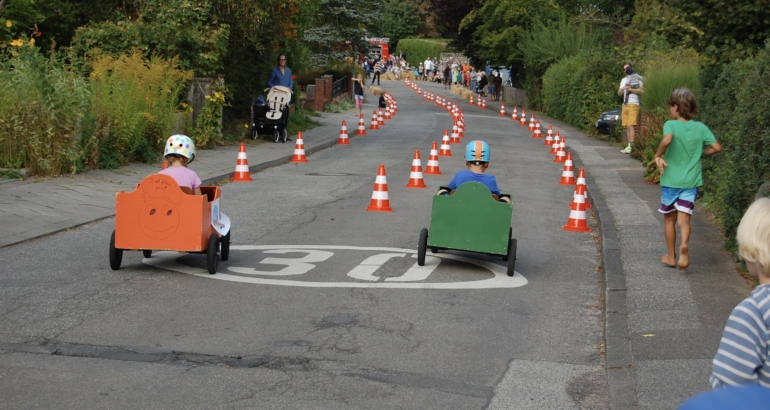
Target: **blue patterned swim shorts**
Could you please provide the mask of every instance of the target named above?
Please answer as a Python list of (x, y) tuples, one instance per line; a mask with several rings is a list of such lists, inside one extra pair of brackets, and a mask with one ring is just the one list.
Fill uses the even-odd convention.
[(694, 204), (697, 192), (697, 188), (690, 188), (686, 189), (678, 188), (673, 188), (662, 186), (661, 189), (661, 205), (659, 212), (666, 214), (676, 211), (684, 212), (689, 214), (693, 213)]

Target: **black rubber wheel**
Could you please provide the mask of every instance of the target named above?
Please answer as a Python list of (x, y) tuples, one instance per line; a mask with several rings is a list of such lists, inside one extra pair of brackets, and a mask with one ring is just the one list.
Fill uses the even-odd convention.
[(284, 127), (281, 133), (281, 142), (284, 143), (287, 141), (288, 137), (288, 132), (286, 128)]
[(256, 125), (252, 125), (251, 135), (251, 139), (254, 140), (256, 140), (258, 137), (258, 131)]
[(212, 275), (216, 273), (218, 265), (219, 259), (218, 248), (219, 242), (219, 238), (216, 233), (212, 233), (210, 237), (208, 242), (207, 255), (207, 266), (208, 272)]
[[(510, 245), (510, 240), (512, 237), (512, 227), (510, 227), (509, 230), (509, 243)], [(507, 254), (501, 258), (505, 262), (509, 261), (508, 260), (508, 256)]]
[(113, 230), (111, 237), (109, 251), (109, 256), (110, 266), (112, 270), (118, 270), (121, 265), (123, 253), (123, 249), (117, 249), (115, 246), (115, 230)]
[(280, 136), (280, 132), (276, 127), (274, 130), (274, 142), (277, 143), (279, 142), (281, 135)]
[(231, 234), (230, 230), (226, 235), (221, 237), (220, 240), (221, 247), (220, 250), (220, 260), (222, 261), (226, 261), (229, 259), (230, 237), (230, 232)]
[(431, 253), (438, 253), (438, 248), (435, 247), (431, 247), (430, 249)]
[(150, 258), (152, 254), (152, 250), (143, 250), (142, 253), (144, 258)]
[(418, 248), (417, 261), (419, 266), (424, 266), (427, 245), (428, 233), (428, 229), (423, 228), (420, 233)]
[(508, 256), (507, 275), (510, 277), (514, 276), (514, 271), (516, 259), (517, 240), (515, 238), (511, 238), (509, 241)]

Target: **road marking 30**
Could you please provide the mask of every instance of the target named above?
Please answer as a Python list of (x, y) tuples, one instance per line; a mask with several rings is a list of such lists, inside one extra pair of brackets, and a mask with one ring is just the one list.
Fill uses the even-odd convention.
[[(517, 272), (513, 277), (508, 277), (503, 266), (490, 262), (443, 253), (434, 256), (426, 255), (425, 265), (421, 267), (415, 262), (402, 276), (386, 278), (384, 282), (376, 282), (380, 278), (373, 274), (390, 259), (406, 257), (407, 254), (416, 259), (416, 250), (395, 248), (321, 245), (231, 245), (231, 250), (241, 251), (258, 250), (271, 254), (304, 253), (304, 256), (297, 258), (265, 258), (258, 263), (286, 266), (278, 271), (262, 271), (247, 267), (227, 267), (229, 271), (250, 276), (238, 276), (219, 272), (215, 275), (209, 275), (205, 269), (196, 268), (178, 263), (177, 259), (184, 255), (174, 252), (155, 252), (152, 257), (143, 259), (143, 263), (156, 267), (206, 278), (236, 282), (297, 287), (342, 288), (436, 289), (470, 289), (513, 288), (526, 285), (529, 281)], [(347, 273), (347, 277), (358, 280), (350, 282), (321, 282), (289, 279), (265, 278), (257, 276), (293, 276), (305, 274), (315, 267), (314, 263), (324, 262), (335, 254), (327, 250), (351, 250), (384, 252), (366, 258), (357, 266)], [(489, 279), (459, 282), (424, 282), (439, 265), (442, 259), (450, 259), (478, 266), (491, 271), (495, 275)]]

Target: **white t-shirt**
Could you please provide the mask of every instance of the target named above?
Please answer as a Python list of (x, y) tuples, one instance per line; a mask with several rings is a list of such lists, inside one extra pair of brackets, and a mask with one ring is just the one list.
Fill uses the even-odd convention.
[(425, 70), (432, 70), (432, 61), (430, 59), (426, 59), (424, 63)]
[[(627, 104), (639, 105), (640, 103), (638, 94), (630, 92), (628, 92), (628, 97)], [(619, 89), (623, 89), (626, 85), (630, 84), (630, 76), (625, 76), (622, 80), (620, 84)], [(643, 85), (643, 83), (640, 79), (638, 82), (641, 88)], [(634, 77), (640, 77), (635, 75), (634, 75)]]

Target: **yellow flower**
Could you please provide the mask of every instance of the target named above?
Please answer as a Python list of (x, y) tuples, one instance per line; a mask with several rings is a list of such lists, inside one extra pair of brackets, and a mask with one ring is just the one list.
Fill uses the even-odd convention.
[(5, 25), (8, 28), (12, 27), (13, 24), (11, 20), (6, 20)]
[(14, 57), (16, 57), (20, 54), (18, 52), (14, 51), (12, 53)]
[(19, 38), (10, 42), (11, 46), (17, 47), (21, 47), (24, 45), (24, 41), (23, 40)]
[(34, 38), (30, 38), (29, 41), (29, 45), (30, 47), (34, 46), (35, 42), (35, 39)]
[(248, 124), (244, 124), (245, 129), (246, 128), (249, 128), (249, 125)]

